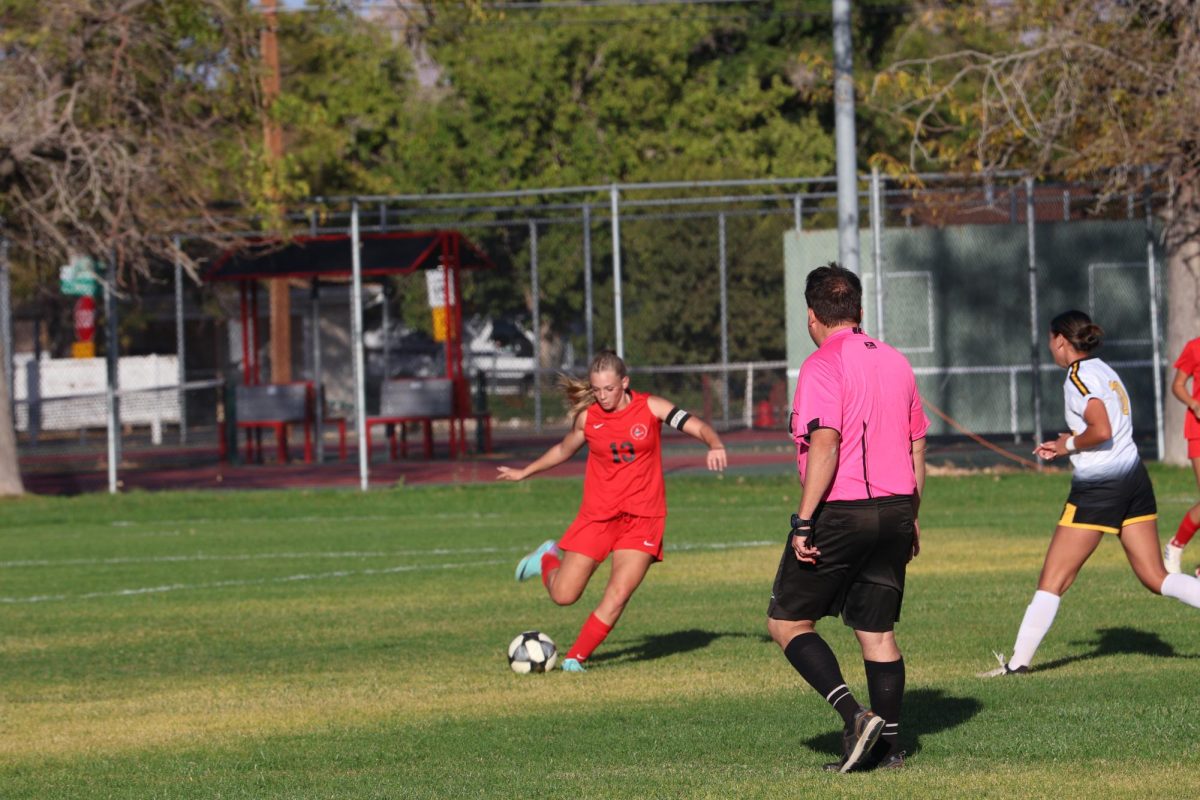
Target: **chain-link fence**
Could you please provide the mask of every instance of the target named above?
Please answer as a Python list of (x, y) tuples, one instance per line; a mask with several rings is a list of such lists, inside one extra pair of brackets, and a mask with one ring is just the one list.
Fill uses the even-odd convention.
[[(1163, 258), (1157, 248), (1151, 195), (1129, 195), (1101, 202), (1088, 186), (1041, 186), (1015, 175), (1008, 183), (965, 186), (934, 177), (918, 192), (876, 189), (877, 226), (863, 240), (867, 327), (906, 354), (917, 372), (924, 397), (937, 410), (932, 435), (1008, 435), (1040, 440), (1045, 430), (1056, 432), (1063, 427), (1062, 371), (1052, 363), (1046, 348), (1050, 319), (1071, 308), (1087, 311), (1107, 332), (1103, 356), (1122, 373), (1133, 401), (1135, 430), (1154, 439), (1161, 454), (1163, 374), (1152, 366), (1163, 362), (1160, 317)], [(836, 231), (811, 231), (793, 236), (787, 269), (795, 286), (810, 267), (837, 256)], [(789, 349), (791, 366), (798, 369), (805, 333), (797, 331)], [(790, 320), (803, 310), (803, 300), (789, 295)]]
[[(474, 412), (489, 413), (498, 434), (559, 429), (566, 422), (554, 383), (558, 372), (582, 373), (592, 354), (609, 347), (626, 356), (638, 387), (669, 397), (727, 428), (783, 426), (791, 400), (789, 381), (811, 346), (803, 332), (802, 275), (837, 256), (835, 180), (809, 178), (574, 187), (564, 189), (315, 200), (292, 216), (297, 236), (345, 235), (355, 222), (361, 235), (430, 230), (459, 230), (489, 256), (495, 268), (462, 274), (463, 364)], [(302, 414), (310, 424), (289, 423), (289, 447), (260, 446), (272, 428), (236, 434), (237, 391), (253, 361), (264, 385), (272, 382), (268, 303), (244, 302), (237, 286), (192, 281), (177, 268), (97, 296), (100, 322), (94, 337), (99, 358), (72, 358), (77, 301), (51, 279), (10, 281), (6, 259), (0, 277), (0, 317), (23, 471), (29, 473), (107, 470), (114, 488), (123, 469), (204, 469), (224, 459), (339, 461), (359, 440), (356, 343), (363, 344), (362, 414), (378, 415), (385, 380), (443, 377), (447, 362), (419, 275), (368, 276), (358, 297), (346, 277), (290, 283), (291, 380), (307, 385)], [(1140, 195), (1101, 200), (1093, 185), (1035, 185), (1019, 174), (983, 178), (922, 177), (919, 185), (863, 180), (861, 244), (867, 327), (910, 357), (926, 397), (949, 421), (936, 417), (933, 434), (1031, 437), (1061, 424), (1061, 377), (1044, 352), (1048, 318), (1070, 306), (1087, 310), (1110, 332), (1104, 356), (1121, 370), (1133, 397), (1140, 431), (1153, 431), (1162, 393), (1157, 315), (1161, 260), (1147, 231), (1156, 198)], [(435, 455), (443, 456), (447, 423), (436, 422)], [(361, 302), (362, 336), (353, 335), (356, 301)]]

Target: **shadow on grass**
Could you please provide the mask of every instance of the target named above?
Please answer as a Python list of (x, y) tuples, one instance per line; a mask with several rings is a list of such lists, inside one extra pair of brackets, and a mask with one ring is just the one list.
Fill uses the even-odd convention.
[(696, 629), (688, 629), (664, 634), (655, 634), (644, 637), (639, 641), (620, 650), (604, 651), (592, 657), (589, 662), (596, 663), (614, 661), (645, 661), (692, 652), (709, 646), (713, 641), (723, 638), (746, 638), (766, 642), (771, 640), (764, 634), (753, 634), (742, 632), (721, 632)]
[(1194, 654), (1180, 654), (1157, 634), (1128, 627), (1099, 628), (1096, 640), (1074, 642), (1071, 644), (1092, 645), (1091, 651), (1054, 660), (1034, 667), (1033, 671), (1040, 672), (1056, 669), (1078, 662), (1114, 655), (1144, 655), (1163, 658), (1195, 659), (1200, 657)]
[[(981, 711), (984, 705), (976, 698), (951, 696), (939, 689), (918, 689), (904, 693), (903, 714), (900, 724), (900, 746), (912, 756), (921, 750), (921, 737), (953, 728), (965, 723)], [(816, 752), (827, 754), (835, 758), (840, 757), (842, 733), (838, 730), (812, 737), (804, 742), (805, 746)]]

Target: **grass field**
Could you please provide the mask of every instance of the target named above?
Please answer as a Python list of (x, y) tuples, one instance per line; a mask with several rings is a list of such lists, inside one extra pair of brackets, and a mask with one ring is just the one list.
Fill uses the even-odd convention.
[[(1142, 590), (1113, 539), (1104, 543), (1069, 594), (1028, 678), (983, 681), (973, 674), (992, 665), (991, 649), (1009, 649), (1070, 479), (1059, 474), (931, 477), (923, 512), (924, 552), (912, 567), (899, 634), (909, 667), (901, 738), (911, 757), (907, 770), (888, 774), (826, 775), (819, 768), (838, 752), (838, 717), (797, 676), (764, 634), (764, 611), (797, 487), (786, 477), (669, 478), (668, 550), (584, 675), (517, 676), (508, 671), (503, 649), (517, 631), (538, 627), (566, 647), (598, 598), (606, 567), (578, 606), (555, 608), (537, 583), (514, 584), (512, 566), (525, 549), (562, 530), (578, 503), (578, 481), (543, 479), (523, 484), (344, 492), (144, 494), (25, 499), (0, 505), (0, 798), (180, 797), (399, 798), (1096, 797), (1193, 797), (1200, 793), (1200, 612)], [(1196, 491), (1190, 471), (1153, 469), (1163, 521), (1172, 528)], [(860, 656), (842, 623), (828, 619), (819, 627), (839, 655), (851, 687), (865, 698)]]

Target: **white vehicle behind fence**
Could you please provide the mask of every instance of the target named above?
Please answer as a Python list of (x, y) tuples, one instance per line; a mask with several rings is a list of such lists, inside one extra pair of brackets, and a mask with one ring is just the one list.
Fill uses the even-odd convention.
[(463, 329), (465, 363), (464, 368), (469, 378), (474, 380), (477, 372), (482, 372), (490, 392), (496, 394), (525, 394), (532, 388), (535, 366), (533, 333), (510, 320), (502, 319), (476, 318), (465, 320)]

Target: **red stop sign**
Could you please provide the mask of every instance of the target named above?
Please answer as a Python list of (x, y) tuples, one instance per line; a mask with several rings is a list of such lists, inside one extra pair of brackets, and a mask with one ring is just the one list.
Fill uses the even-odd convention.
[(74, 308), (74, 324), (77, 341), (83, 342), (92, 341), (95, 331), (96, 306), (94, 299), (90, 296), (85, 295), (78, 298)]

